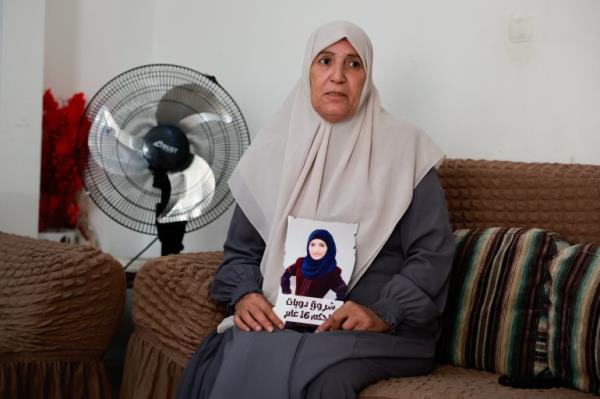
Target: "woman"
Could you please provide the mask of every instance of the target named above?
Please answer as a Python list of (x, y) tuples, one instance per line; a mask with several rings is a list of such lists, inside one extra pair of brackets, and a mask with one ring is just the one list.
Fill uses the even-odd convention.
[[(225, 258), (214, 279), (210, 294), (217, 301), (227, 304), (233, 315), (220, 325), (221, 334), (213, 333), (203, 341), (183, 373), (178, 398), (227, 398), (241, 396), (251, 398), (354, 398), (361, 389), (379, 379), (427, 373), (433, 365), (435, 343), (441, 328), (440, 317), (444, 308), (454, 247), (444, 196), (433, 167), (444, 157), (438, 148), (417, 128), (396, 120), (381, 107), (378, 93), (372, 82), (372, 50), (370, 41), (361, 28), (346, 22), (334, 22), (323, 26), (313, 33), (307, 44), (302, 75), (283, 105), (245, 153), (229, 183), (237, 203), (224, 247)], [(312, 334), (286, 329), (271, 309), (278, 293), (288, 215), (316, 220), (357, 223), (356, 260), (344, 304)]]
[(336, 299), (343, 300), (346, 294), (347, 286), (341, 276), (341, 269), (337, 266), (335, 242), (332, 235), (327, 230), (321, 229), (316, 229), (309, 235), (306, 248), (307, 256), (298, 258), (295, 263), (286, 268), (281, 278), (281, 289), (284, 294), (291, 294), (290, 281), (291, 277), (295, 277), (295, 289), (294, 294), (304, 296), (322, 298), (331, 290), (336, 293)]

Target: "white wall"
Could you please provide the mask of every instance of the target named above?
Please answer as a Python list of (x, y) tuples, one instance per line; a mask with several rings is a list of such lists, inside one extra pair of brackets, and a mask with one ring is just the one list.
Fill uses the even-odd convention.
[[(374, 43), (375, 58), (374, 77), (384, 104), (390, 111), (425, 128), (451, 157), (491, 158), (513, 160), (600, 163), (600, 115), (597, 111), (600, 99), (600, 3), (596, 0), (499, 0), (491, 1), (461, 0), (450, 2), (433, 1), (387, 0), (368, 2), (361, 0), (307, 0), (300, 2), (268, 0), (245, 2), (228, 1), (158, 0), (156, 14), (165, 21), (177, 20), (176, 24), (157, 25), (156, 55), (215, 75), (236, 98), (247, 116), (253, 133), (259, 128), (282, 100), (298, 76), (305, 40), (312, 30), (325, 21), (343, 19), (354, 21), (364, 28)], [(511, 43), (509, 33), (512, 18), (526, 17), (530, 25), (531, 41)]]
[(84, 92), (89, 102), (96, 91), (116, 75), (128, 69), (153, 61), (152, 51), (154, 40), (154, 8), (152, 0), (104, 0), (100, 1), (90, 0), (47, 0), (45, 42), (44, 86), (51, 89), (56, 97), (65, 100), (76, 92)]
[[(214, 75), (239, 104), (253, 135), (275, 110), (299, 76), (305, 41), (311, 31), (323, 22), (338, 19), (354, 21), (363, 27), (374, 43), (374, 77), (384, 104), (391, 112), (424, 128), (449, 156), (530, 161), (573, 162), (600, 164), (600, 114), (597, 110), (600, 99), (600, 2), (596, 0), (457, 0), (452, 2), (395, 0), (368, 2), (361, 0), (297, 1), (263, 0), (251, 1), (164, 0), (144, 1), (48, 0), (45, 84), (65, 96), (77, 90), (84, 90), (89, 97), (113, 76), (132, 66), (152, 62), (166, 62), (184, 65)], [(132, 256), (151, 239), (128, 231), (99, 214), (95, 216), (104, 249), (123, 257)], [(230, 213), (205, 228), (185, 237), (186, 251), (221, 248)], [(513, 30), (521, 23), (526, 41), (510, 37), (511, 21)], [(157, 245), (149, 255), (156, 255)]]
[(0, 3), (0, 178), (0, 231), (9, 232), (37, 237), (38, 217), (41, 135), (41, 118), (43, 79), (44, 16), (45, 0), (27, 0), (15, 1), (5, 0)]

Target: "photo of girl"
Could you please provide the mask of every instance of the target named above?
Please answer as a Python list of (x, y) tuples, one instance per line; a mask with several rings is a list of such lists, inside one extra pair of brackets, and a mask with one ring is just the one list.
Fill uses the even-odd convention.
[(281, 278), (281, 289), (283, 294), (291, 294), (291, 278), (295, 278), (295, 295), (322, 298), (331, 290), (335, 292), (337, 300), (343, 300), (347, 292), (347, 285), (341, 277), (342, 270), (338, 267), (336, 259), (336, 245), (333, 237), (329, 231), (322, 229), (316, 229), (310, 233), (306, 246), (306, 256), (297, 258), (296, 262), (286, 268)]

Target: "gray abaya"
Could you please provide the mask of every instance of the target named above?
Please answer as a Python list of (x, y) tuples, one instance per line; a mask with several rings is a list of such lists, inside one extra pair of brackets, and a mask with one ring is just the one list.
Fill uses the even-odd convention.
[[(337, 331), (314, 334), (287, 330), (273, 332), (244, 332), (234, 327), (221, 334), (212, 334), (203, 341), (184, 371), (177, 394), (178, 399), (226, 399), (235, 397), (312, 399), (321, 397), (354, 398), (366, 385), (384, 378), (428, 373), (432, 366), (436, 341), (441, 329), (440, 317), (444, 309), (454, 248), (444, 195), (433, 168), (415, 188), (410, 206), (370, 267), (346, 298), (370, 308), (391, 326), (389, 333)], [(215, 275), (210, 294), (214, 300), (226, 304), (230, 310), (240, 297), (249, 292), (261, 292), (262, 278), (259, 268), (264, 242), (240, 209), (236, 207), (224, 247), (226, 257)]]

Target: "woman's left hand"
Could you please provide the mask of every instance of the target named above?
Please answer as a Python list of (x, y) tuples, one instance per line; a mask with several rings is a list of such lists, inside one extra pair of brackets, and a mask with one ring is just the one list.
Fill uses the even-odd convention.
[(321, 332), (331, 330), (353, 330), (358, 331), (387, 332), (391, 327), (374, 312), (368, 308), (351, 301), (347, 301), (338, 309), (323, 323), (317, 328), (316, 332)]

